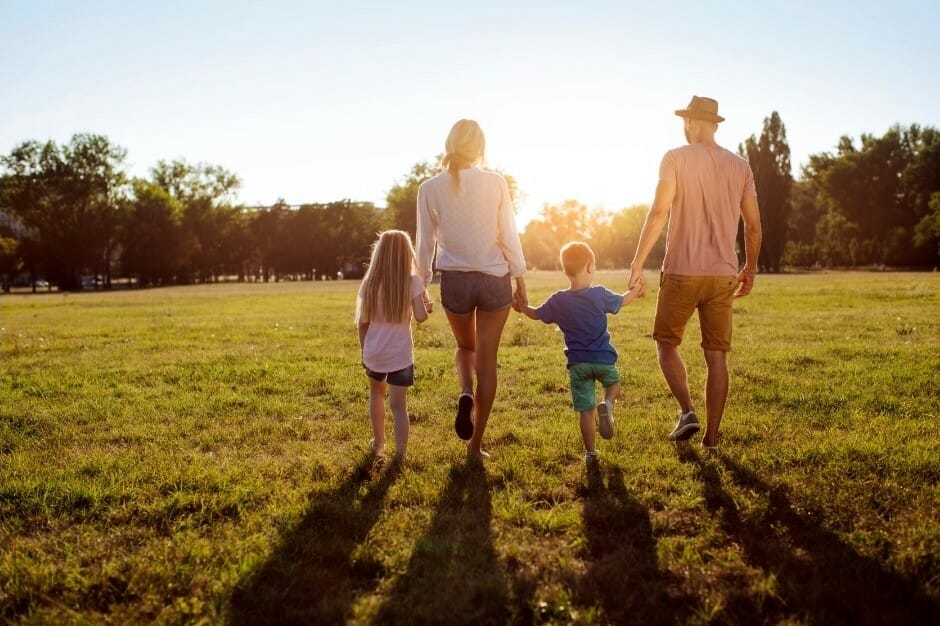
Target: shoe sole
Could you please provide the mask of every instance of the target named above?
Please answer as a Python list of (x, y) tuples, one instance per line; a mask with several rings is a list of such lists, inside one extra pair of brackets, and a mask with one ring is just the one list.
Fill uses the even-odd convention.
[(669, 439), (675, 441), (685, 441), (691, 438), (694, 434), (700, 430), (700, 424), (696, 423), (690, 423), (674, 431), (669, 435)]
[(471, 418), (471, 414), (473, 409), (473, 400), (471, 396), (467, 395), (461, 395), (458, 401), (458, 407), (454, 425), (455, 430), (459, 438), (466, 441), (472, 437), (474, 428)]
[(613, 420), (608, 407), (606, 403), (602, 403), (597, 406), (598, 418), (598, 431), (602, 438), (607, 439), (611, 439), (614, 434), (614, 427)]

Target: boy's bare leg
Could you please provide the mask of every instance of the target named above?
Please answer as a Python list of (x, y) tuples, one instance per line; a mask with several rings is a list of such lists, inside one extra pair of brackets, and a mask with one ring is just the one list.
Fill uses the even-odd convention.
[(604, 399), (609, 400), (612, 404), (618, 399), (621, 391), (621, 385), (619, 382), (613, 384), (608, 387), (604, 388)]
[(585, 449), (585, 452), (596, 452), (595, 425), (595, 417), (596, 409), (580, 412), (580, 428)]

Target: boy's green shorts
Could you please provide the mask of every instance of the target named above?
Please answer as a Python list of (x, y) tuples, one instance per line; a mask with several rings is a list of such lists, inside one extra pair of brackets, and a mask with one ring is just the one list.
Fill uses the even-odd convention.
[(619, 382), (619, 374), (616, 364), (580, 363), (572, 365), (568, 369), (574, 410), (578, 413), (594, 409), (597, 404), (595, 390), (595, 382), (599, 382), (605, 388)]

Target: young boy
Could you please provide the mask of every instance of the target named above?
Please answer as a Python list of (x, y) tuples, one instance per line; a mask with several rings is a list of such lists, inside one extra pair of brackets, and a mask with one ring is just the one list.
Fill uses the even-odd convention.
[(563, 332), (574, 409), (580, 414), (580, 427), (585, 449), (585, 462), (596, 463), (598, 454), (595, 445), (595, 381), (599, 381), (604, 389), (604, 400), (596, 406), (599, 432), (604, 439), (611, 439), (614, 429), (613, 404), (620, 392), (619, 374), (616, 365), (617, 353), (611, 344), (607, 323), (607, 313), (616, 314), (621, 307), (644, 294), (635, 290), (617, 294), (602, 286), (594, 286), (595, 269), (595, 256), (591, 247), (582, 242), (570, 242), (561, 248), (560, 259), (570, 285), (568, 289), (554, 292), (540, 307), (534, 308), (518, 299), (514, 304), (515, 308), (529, 318), (557, 324)]

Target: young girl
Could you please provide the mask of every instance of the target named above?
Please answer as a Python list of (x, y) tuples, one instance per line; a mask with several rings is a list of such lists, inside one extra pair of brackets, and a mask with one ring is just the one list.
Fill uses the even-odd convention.
[(385, 442), (385, 401), (386, 381), (389, 386), (389, 401), (394, 420), (394, 430), (397, 460), (405, 459), (409, 429), (406, 395), (408, 387), (414, 385), (414, 356), (411, 323), (412, 314), (419, 323), (426, 320), (431, 308), (422, 280), (415, 274), (415, 253), (409, 234), (398, 229), (382, 232), (373, 246), (370, 264), (358, 291), (356, 318), (362, 362), (369, 380), (370, 392), (370, 415), (373, 432), (372, 450), (378, 455), (383, 455)]

